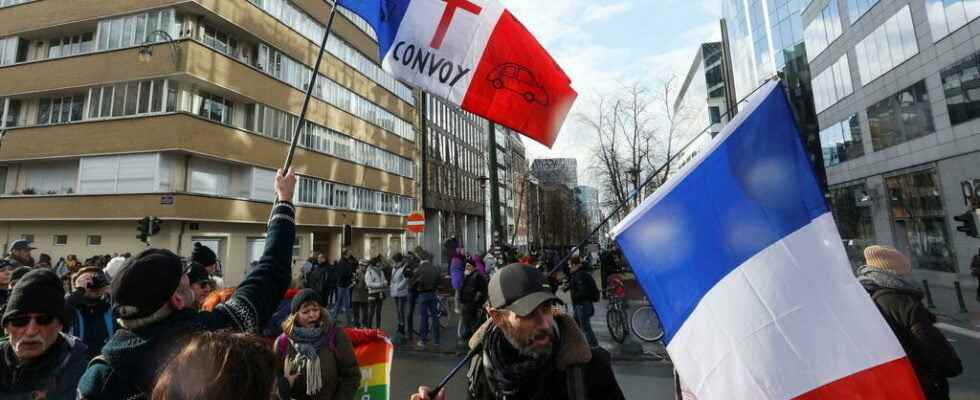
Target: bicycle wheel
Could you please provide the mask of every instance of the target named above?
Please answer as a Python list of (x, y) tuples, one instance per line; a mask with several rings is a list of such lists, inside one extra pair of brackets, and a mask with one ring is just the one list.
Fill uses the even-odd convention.
[(664, 334), (661, 324), (657, 315), (652, 306), (646, 305), (639, 307), (633, 311), (630, 321), (631, 328), (634, 334), (642, 340), (646, 342), (655, 342), (663, 338)]
[(607, 326), (611, 336), (618, 343), (623, 343), (628, 333), (628, 329), (626, 326), (627, 321), (625, 311), (620, 309), (610, 309), (607, 313)]

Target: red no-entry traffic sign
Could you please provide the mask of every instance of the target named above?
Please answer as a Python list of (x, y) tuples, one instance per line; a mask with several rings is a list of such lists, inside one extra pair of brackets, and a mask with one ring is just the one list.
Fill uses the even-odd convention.
[(413, 213), (407, 217), (406, 230), (413, 233), (420, 233), (424, 231), (425, 225), (425, 217), (421, 213), (415, 212), (417, 213)]

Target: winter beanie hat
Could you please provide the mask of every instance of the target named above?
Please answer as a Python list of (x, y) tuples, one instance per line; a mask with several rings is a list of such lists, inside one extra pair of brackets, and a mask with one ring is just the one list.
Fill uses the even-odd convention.
[(208, 247), (203, 245), (199, 242), (195, 242), (192, 252), (192, 261), (196, 262), (203, 266), (210, 266), (216, 264), (217, 260), (216, 254)]
[(298, 312), (304, 303), (311, 302), (316, 302), (317, 304), (321, 304), (320, 297), (317, 292), (311, 289), (303, 289), (298, 292), (293, 298), (291, 302), (290, 313), (294, 314)]
[(143, 318), (152, 315), (168, 303), (178, 287), (184, 274), (184, 268), (180, 258), (169, 250), (161, 249), (148, 249), (127, 260), (121, 270), (113, 280), (111, 287), (112, 307), (114, 315), (118, 318), (125, 320), (131, 320)]
[(29, 272), (19, 279), (10, 294), (0, 325), (4, 325), (9, 318), (29, 314), (42, 314), (58, 317), (64, 324), (66, 320), (65, 295), (61, 280), (53, 271), (46, 269), (36, 269)]
[(887, 246), (874, 245), (867, 247), (864, 251), (864, 255), (866, 260), (866, 264), (871, 268), (890, 272), (900, 275), (907, 275), (911, 273), (911, 265), (909, 259), (893, 247)]

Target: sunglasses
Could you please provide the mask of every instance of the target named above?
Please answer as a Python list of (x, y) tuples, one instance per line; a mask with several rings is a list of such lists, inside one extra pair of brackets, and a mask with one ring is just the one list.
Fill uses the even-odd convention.
[(28, 316), (12, 317), (7, 319), (6, 322), (11, 325), (15, 327), (21, 328), (27, 326), (33, 319), (37, 325), (41, 326), (45, 326), (49, 325), (54, 321), (55, 317), (50, 315), (39, 315), (37, 316)]

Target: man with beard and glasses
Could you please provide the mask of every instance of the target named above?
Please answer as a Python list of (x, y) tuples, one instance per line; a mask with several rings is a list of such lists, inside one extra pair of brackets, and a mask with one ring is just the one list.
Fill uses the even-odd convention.
[(7, 260), (9, 264), (15, 267), (25, 266), (30, 267), (34, 267), (35, 261), (32, 256), (31, 252), (37, 248), (32, 247), (32, 241), (24, 239), (14, 240), (10, 245)]
[(165, 249), (148, 249), (127, 260), (111, 284), (112, 311), (120, 327), (103, 347), (102, 354), (91, 362), (78, 386), (78, 399), (114, 400), (119, 399), (149, 398), (160, 372), (168, 360), (192, 335), (207, 331), (228, 330), (257, 334), (278, 307), (291, 281), (292, 250), (296, 235), (294, 207), (291, 203), (296, 182), (295, 173), (279, 170), (276, 175), (275, 186), (278, 202), (273, 205), (267, 228), (267, 245), (257, 267), (248, 274), (229, 300), (216, 306), (213, 311), (203, 312), (191, 309), (197, 300), (187, 270), (179, 256)]
[[(592, 348), (572, 317), (557, 312), (554, 305), (561, 302), (545, 285), (545, 275), (531, 267), (519, 264), (511, 264), (501, 269), (491, 279), (489, 286), (489, 304), (486, 309), (490, 318), (474, 335), (469, 342), (471, 349), (481, 349), (471, 362), (468, 374), (468, 398), (475, 400), (535, 400), (539, 399), (560, 400), (620, 400), (624, 398), (611, 367), (609, 353), (600, 348)], [(419, 393), (412, 395), (411, 400), (428, 400), (432, 398), (427, 387), (419, 387)], [(446, 399), (443, 391), (435, 399)]]
[(75, 398), (76, 387), (87, 363), (87, 347), (81, 340), (61, 332), (66, 321), (64, 291), (60, 280), (54, 272), (46, 269), (38, 269), (28, 273), (21, 278), (13, 289), (1, 322), (8, 337), (0, 341), (0, 399), (9, 400), (69, 400)]

